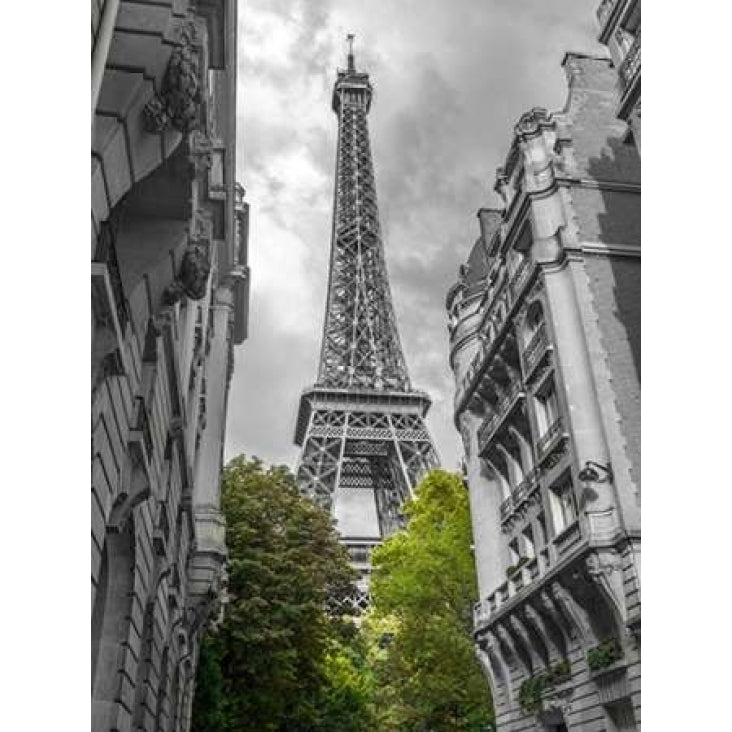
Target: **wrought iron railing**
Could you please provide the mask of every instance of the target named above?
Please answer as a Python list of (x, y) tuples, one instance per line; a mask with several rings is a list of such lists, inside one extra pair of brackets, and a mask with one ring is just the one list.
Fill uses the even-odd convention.
[(545, 324), (542, 323), (532, 337), (522, 353), (522, 358), (524, 369), (524, 375), (527, 376), (542, 357), (548, 345), (548, 341)]
[(579, 521), (576, 520), (564, 529), (554, 540), (557, 552), (561, 554), (578, 541), (581, 537), (581, 530)]
[(537, 446), (540, 453), (544, 453), (557, 437), (559, 435), (563, 432), (563, 421), (561, 417), (558, 417), (550, 426), (543, 436), (538, 441)]
[(479, 446), (482, 448), (485, 444), (497, 425), (500, 418), (500, 415), (497, 410), (492, 412), (484, 421), (478, 431), (477, 437)]
[(535, 467), (530, 470), (524, 477), (522, 481), (517, 486), (513, 494), (513, 503), (517, 506), (531, 494), (533, 489), (537, 486), (537, 483), (540, 473), (539, 469)]
[(619, 75), (624, 92), (628, 89), (640, 73), (641, 61), (641, 31), (639, 26), (634, 40), (619, 68)]
[(531, 260), (530, 256), (526, 256), (522, 260), (512, 277), (509, 284), (511, 295), (514, 300), (517, 298), (531, 271), (532, 260)]
[(515, 381), (509, 385), (507, 392), (500, 398), (493, 412), (489, 415), (481, 426), (477, 434), (478, 439), (479, 449), (483, 449), (507, 414), (512, 404), (516, 398), (522, 391), (522, 386), (521, 382)]

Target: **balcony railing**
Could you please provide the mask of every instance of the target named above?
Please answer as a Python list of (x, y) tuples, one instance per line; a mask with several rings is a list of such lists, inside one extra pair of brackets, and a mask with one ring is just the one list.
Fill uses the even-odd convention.
[(510, 495), (500, 504), (500, 515), (501, 523), (508, 519), (512, 512), (513, 508), (513, 499)]
[(564, 553), (568, 548), (576, 543), (581, 537), (581, 530), (579, 521), (575, 520), (574, 522), (562, 530), (554, 539), (554, 544), (559, 554)]
[(539, 469), (535, 467), (530, 470), (516, 488), (513, 494), (513, 502), (515, 506), (519, 506), (533, 491), (533, 489), (537, 487), (540, 473)]
[(517, 381), (510, 384), (508, 390), (500, 399), (494, 410), (486, 419), (478, 432), (478, 437), (479, 451), (483, 450), (508, 413), (515, 399), (523, 393), (521, 383)]
[(619, 75), (623, 92), (626, 92), (640, 74), (641, 62), (641, 31), (639, 26), (634, 40), (619, 68)]
[[(497, 324), (495, 332), (491, 339), (485, 341), (483, 345), (473, 358), (456, 392), (454, 405), (456, 409), (460, 408), (467, 394), (473, 391), (477, 385), (479, 373), (494, 344), (501, 338), (508, 320), (508, 315), (515, 304), (519, 300), (523, 288), (536, 268), (530, 257), (526, 257), (503, 292), (497, 291), (488, 310), (483, 316), (483, 322), (490, 318), (492, 312), (501, 302), (505, 303), (504, 315)], [(501, 289), (500, 284), (496, 290)]]
[(522, 353), (522, 359), (524, 371), (524, 376), (528, 376), (532, 372), (534, 368), (546, 351), (549, 344), (545, 324), (542, 323), (532, 337)]
[(538, 450), (542, 456), (552, 446), (554, 442), (563, 432), (563, 421), (561, 417), (558, 417), (552, 424), (545, 433), (539, 440), (537, 444)]
[(526, 256), (522, 260), (510, 281), (509, 287), (513, 300), (515, 301), (521, 291), (531, 272), (532, 268), (532, 261), (530, 257)]

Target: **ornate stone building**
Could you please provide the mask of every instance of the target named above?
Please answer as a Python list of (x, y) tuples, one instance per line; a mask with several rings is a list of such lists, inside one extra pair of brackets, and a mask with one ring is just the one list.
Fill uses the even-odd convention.
[(617, 70), (619, 85), (619, 101), (617, 109), (618, 116), (628, 123), (635, 143), (640, 154), (641, 139), (641, 0), (603, 0), (598, 8), (597, 15), (600, 27), (599, 41), (607, 46)]
[(93, 732), (139, 730), (171, 732), (188, 729), (200, 632), (216, 608), (226, 551), (219, 488), (228, 388), (233, 366), (233, 346), (246, 338), (249, 271), (247, 265), (248, 207), (235, 180), (236, 0), (166, 0), (127, 2), (92, 0), (92, 367), (92, 545), (92, 726)]
[(476, 650), (491, 684), (500, 731), (540, 730), (593, 732), (640, 729), (640, 162), (635, 146), (627, 139), (627, 125), (616, 117), (616, 73), (609, 60), (568, 53), (563, 63), (569, 82), (568, 102), (560, 113), (534, 108), (519, 119), (504, 167), (498, 169), (495, 188), (503, 205), (478, 211), (481, 233), (446, 300), (450, 319), (450, 358), (456, 381), (455, 420), (463, 438), (480, 598), (474, 614)]

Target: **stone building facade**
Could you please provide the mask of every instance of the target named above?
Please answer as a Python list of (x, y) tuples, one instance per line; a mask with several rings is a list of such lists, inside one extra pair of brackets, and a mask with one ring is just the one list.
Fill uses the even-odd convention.
[(91, 521), (92, 611), (92, 728), (94, 732), (139, 730), (170, 732), (188, 729), (200, 632), (216, 610), (226, 552), (219, 486), (228, 389), (233, 366), (233, 347), (246, 339), (249, 271), (247, 266), (248, 212), (243, 189), (235, 183), (236, 0), (173, 0), (139, 1), (92, 0), (92, 313)]
[(619, 98), (617, 113), (620, 118), (628, 123), (633, 139), (640, 154), (641, 142), (641, 0), (603, 0), (597, 10), (597, 16), (600, 28), (598, 40), (608, 48), (618, 74), (618, 90)]
[(462, 435), (473, 525), (479, 597), (474, 616), (475, 649), (491, 684), (500, 732), (539, 730), (596, 732), (640, 729), (640, 160), (625, 123), (616, 117), (616, 72), (608, 59), (568, 53), (563, 63), (569, 82), (568, 102), (560, 113), (535, 108), (520, 117), (504, 166), (498, 169), (495, 189), (503, 205), (479, 210), (480, 235), (447, 298), (450, 326), (450, 358), (456, 381), (455, 421)]

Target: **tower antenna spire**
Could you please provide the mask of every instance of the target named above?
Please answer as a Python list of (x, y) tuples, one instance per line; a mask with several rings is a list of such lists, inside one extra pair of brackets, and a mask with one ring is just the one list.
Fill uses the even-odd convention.
[(355, 71), (354, 59), (353, 48), (354, 34), (347, 34), (346, 39), (348, 46), (348, 53), (347, 57), (348, 63), (348, 71), (352, 72)]

